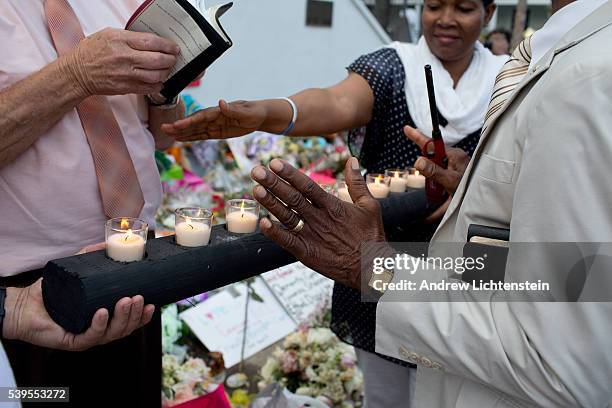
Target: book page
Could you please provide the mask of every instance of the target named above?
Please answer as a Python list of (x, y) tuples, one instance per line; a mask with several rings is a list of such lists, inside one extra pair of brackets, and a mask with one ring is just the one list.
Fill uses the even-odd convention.
[(177, 62), (170, 72), (169, 77), (175, 74), (209, 47), (212, 45), (198, 25), (181, 6), (173, 0), (154, 0), (134, 21), (129, 28), (132, 31), (153, 33), (164, 38), (171, 40), (180, 46), (181, 51), (177, 58)]

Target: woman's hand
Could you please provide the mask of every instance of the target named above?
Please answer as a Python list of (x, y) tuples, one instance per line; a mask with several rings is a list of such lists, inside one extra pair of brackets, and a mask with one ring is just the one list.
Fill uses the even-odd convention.
[(345, 177), (352, 200), (355, 204), (347, 203), (324, 191), (312, 180), (286, 162), (277, 159), (270, 161), (270, 170), (260, 166), (253, 168), (251, 175), (258, 184), (253, 191), (255, 199), (275, 215), (286, 228), (277, 223), (272, 224), (268, 219), (261, 220), (260, 227), (263, 233), (294, 255), (307, 266), (328, 277), (348, 286), (358, 289), (364, 289), (372, 273), (372, 261), (375, 257), (385, 256), (393, 251), (383, 243), (385, 239), (379, 202), (372, 197), (359, 170), (359, 165), (356, 158), (351, 158), (347, 163), (345, 169)]
[(170, 124), (164, 124), (161, 128), (164, 133), (182, 142), (189, 141), (213, 139), (224, 139), (246, 135), (260, 129), (267, 118), (267, 109), (264, 101), (238, 101), (230, 103), (221, 100), (218, 107), (212, 107), (196, 112), (190, 116)]
[[(458, 187), (469, 163), (470, 159), (466, 152), (458, 148), (446, 147), (446, 152), (448, 159), (448, 167), (444, 169), (425, 157), (419, 157), (413, 167), (426, 177), (431, 178), (445, 188), (449, 194), (449, 199), (425, 220), (431, 223), (440, 220), (444, 215), (449, 205), (453, 195)], [(422, 149), (425, 145), (431, 139), (422, 134), (420, 131), (409, 126), (405, 126), (404, 131), (405, 135)]]

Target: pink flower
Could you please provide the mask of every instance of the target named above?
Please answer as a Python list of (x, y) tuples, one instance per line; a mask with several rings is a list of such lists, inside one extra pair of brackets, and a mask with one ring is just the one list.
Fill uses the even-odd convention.
[(348, 369), (348, 368), (352, 368), (356, 365), (352, 356), (348, 354), (344, 354), (341, 359), (341, 366)]
[(284, 373), (287, 374), (298, 370), (298, 361), (297, 354), (294, 350), (290, 350), (283, 353), (281, 360), (281, 368)]
[(184, 384), (175, 388), (175, 397), (172, 405), (177, 405), (191, 400), (197, 397), (193, 392), (193, 388), (191, 384)]

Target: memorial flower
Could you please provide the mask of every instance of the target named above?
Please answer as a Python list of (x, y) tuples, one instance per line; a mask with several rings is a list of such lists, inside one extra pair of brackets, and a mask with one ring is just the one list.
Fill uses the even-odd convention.
[(273, 352), (260, 371), (261, 381), (257, 384), (262, 388), (273, 383), (279, 383), (290, 391), (298, 394), (331, 401), (336, 406), (359, 406), (363, 387), (363, 377), (356, 364), (356, 358), (353, 348), (341, 342), (328, 328), (320, 327), (313, 328), (303, 324), (298, 331), (287, 336), (282, 345)]

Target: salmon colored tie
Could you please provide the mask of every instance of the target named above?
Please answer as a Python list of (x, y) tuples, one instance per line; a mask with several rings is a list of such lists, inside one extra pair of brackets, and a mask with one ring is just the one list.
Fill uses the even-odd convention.
[(505, 64), (496, 78), (492, 96), (486, 116), (483, 128), (483, 133), (488, 127), (495, 113), (502, 109), (509, 98), (517, 86), (521, 81), (528, 71), (531, 60), (531, 44), (530, 46), (531, 36), (521, 42), (514, 51), (510, 59)]
[[(87, 98), (76, 107), (79, 116), (89, 144), (92, 155), (102, 202), (105, 215), (110, 218), (121, 217), (138, 217), (144, 205), (143, 195), (134, 166), (121, 131), (108, 100), (105, 96), (95, 95)], [(49, 29), (56, 49), (59, 56), (70, 53), (84, 37), (83, 31), (76, 15), (67, 0), (45, 0), (44, 7)]]

